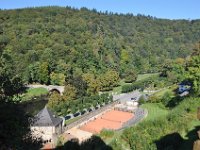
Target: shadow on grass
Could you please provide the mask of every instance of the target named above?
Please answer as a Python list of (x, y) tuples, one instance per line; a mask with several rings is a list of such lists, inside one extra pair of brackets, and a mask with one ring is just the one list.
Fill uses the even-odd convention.
[(43, 109), (48, 102), (47, 96), (45, 95), (40, 95), (42, 96), (38, 96), (34, 99), (33, 97), (31, 100), (22, 102), (21, 105), (22, 109), (26, 112), (30, 114), (35, 115), (42, 109)]
[(68, 141), (62, 146), (58, 146), (60, 147), (55, 148), (55, 150), (112, 150), (112, 148), (104, 143), (104, 142), (100, 137), (96, 136), (92, 136), (91, 138), (85, 141), (80, 144), (79, 143), (78, 139), (73, 139), (69, 141)]
[(160, 139), (156, 141), (155, 141), (157, 149), (158, 150), (178, 150), (181, 145), (182, 144), (184, 140), (179, 133), (176, 132), (171, 134), (166, 135)]
[(188, 133), (186, 136), (188, 139), (186, 140), (184, 140), (184, 142), (181, 146), (179, 150), (192, 150), (193, 149), (193, 145), (195, 141), (199, 139), (198, 136), (197, 131), (199, 131), (200, 130), (200, 126), (196, 126), (194, 129), (189, 132)]
[(185, 97), (175, 96), (177, 97), (173, 97), (167, 104), (166, 107), (172, 108), (176, 107), (179, 103), (183, 101)]
[(156, 141), (155, 142), (156, 145), (158, 150), (191, 150), (193, 149), (193, 145), (196, 140), (198, 140), (198, 136), (197, 131), (199, 131), (200, 130), (200, 126), (196, 126), (195, 129), (192, 130), (188, 132), (187, 136), (186, 134), (187, 139), (183, 139), (180, 134), (176, 132), (174, 133), (163, 136), (163, 137)]

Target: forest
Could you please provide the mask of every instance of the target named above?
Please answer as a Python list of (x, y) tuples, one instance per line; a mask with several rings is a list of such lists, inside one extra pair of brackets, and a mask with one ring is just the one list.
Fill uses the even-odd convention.
[(95, 10), (89, 10), (86, 8), (76, 9), (68, 7), (39, 7), (37, 8), (31, 8), (11, 10), (0, 10), (0, 49), (1, 57), (10, 73), (19, 76), (25, 84), (34, 83), (64, 85), (66, 82), (71, 83), (75, 80), (79, 79), (89, 83), (96, 83), (96, 90), (109, 90), (109, 88), (116, 85), (115, 81), (108, 83), (106, 78), (113, 79), (112, 75), (109, 77), (104, 74), (112, 74), (117, 78), (130, 78), (138, 73), (142, 73), (159, 72), (164, 65), (172, 59), (180, 58), (184, 58), (191, 54), (192, 45), (198, 41), (200, 37), (200, 20), (175, 20), (161, 19), (149, 16), (128, 14), (116, 14), (108, 12), (98, 12)]

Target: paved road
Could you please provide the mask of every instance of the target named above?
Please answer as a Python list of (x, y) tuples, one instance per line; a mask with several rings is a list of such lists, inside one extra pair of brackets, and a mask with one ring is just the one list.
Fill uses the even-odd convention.
[(113, 100), (115, 100), (113, 101), (118, 100), (123, 103), (127, 101), (132, 100), (138, 101), (140, 97), (142, 94), (138, 91), (134, 91), (130, 93), (125, 93), (117, 95), (113, 95)]

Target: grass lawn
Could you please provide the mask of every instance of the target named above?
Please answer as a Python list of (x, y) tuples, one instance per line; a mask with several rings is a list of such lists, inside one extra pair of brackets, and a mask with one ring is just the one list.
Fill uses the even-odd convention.
[(162, 117), (166, 117), (169, 111), (160, 104), (152, 103), (146, 103), (148, 104), (144, 104), (140, 107), (147, 109), (148, 111), (148, 116), (144, 119), (147, 120), (155, 120), (157, 118)]
[(177, 94), (173, 91), (177, 88), (177, 85), (173, 85), (169, 87), (167, 87), (165, 88), (160, 91), (157, 92), (152, 95), (155, 95), (157, 97), (163, 97), (163, 95), (167, 92), (169, 92), (173, 93), (173, 97), (174, 96)]
[(156, 76), (160, 74), (158, 73), (149, 73), (147, 74), (139, 74), (137, 78), (137, 81), (146, 79), (152, 76)]
[(65, 121), (65, 125), (71, 124), (72, 123), (80, 119), (82, 116), (78, 116), (78, 117), (73, 118)]
[[(122, 92), (121, 93), (122, 89), (122, 86), (127, 85), (132, 83), (125, 83), (124, 80), (121, 80), (118, 87), (113, 88), (113, 90), (109, 92), (118, 93), (116, 94), (121, 94)], [(152, 73), (150, 74), (139, 74), (137, 80), (137, 81), (146, 79), (152, 76), (155, 76), (159, 74), (160, 73)]]
[(26, 99), (26, 100), (31, 98), (35, 96), (38, 96), (48, 94), (48, 90), (44, 88), (40, 87), (42, 88), (37, 88), (29, 89), (26, 91), (24, 99)]

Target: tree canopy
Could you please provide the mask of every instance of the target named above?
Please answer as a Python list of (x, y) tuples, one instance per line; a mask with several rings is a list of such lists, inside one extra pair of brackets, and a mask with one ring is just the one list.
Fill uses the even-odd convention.
[[(63, 85), (68, 79), (79, 76), (83, 74), (91, 73), (97, 76), (103, 74), (109, 70), (114, 70), (118, 72), (121, 78), (127, 72), (126, 67), (139, 73), (154, 72), (160, 71), (161, 67), (167, 59), (184, 58), (191, 53), (192, 45), (198, 41), (200, 37), (199, 31), (200, 27), (200, 20), (175, 20), (161, 19), (149, 16), (140, 15), (124, 14), (103, 13), (86, 9), (75, 9), (68, 7), (39, 7), (37, 8), (31, 8), (11, 10), (0, 10), (0, 50), (5, 60), (8, 67), (12, 68), (12, 73), (18, 75), (27, 83), (37, 82), (47, 84), (52, 84)], [(127, 77), (128, 83), (132, 80)]]

